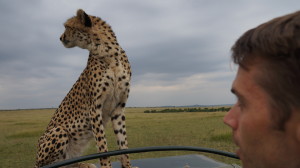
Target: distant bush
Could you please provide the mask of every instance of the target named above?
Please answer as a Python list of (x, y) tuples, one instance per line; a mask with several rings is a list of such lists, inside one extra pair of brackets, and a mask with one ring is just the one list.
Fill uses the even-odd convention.
[(168, 113), (185, 112), (226, 112), (230, 110), (230, 107), (226, 107), (212, 108), (206, 108), (208, 107), (203, 108), (199, 107), (200, 108), (176, 108), (168, 109), (170, 108), (159, 110), (145, 110), (144, 113)]

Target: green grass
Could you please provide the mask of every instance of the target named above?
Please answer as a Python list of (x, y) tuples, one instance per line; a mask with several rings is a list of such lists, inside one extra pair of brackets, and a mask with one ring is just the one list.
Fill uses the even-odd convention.
[[(225, 114), (224, 112), (197, 112), (189, 113), (185, 112), (179, 113), (143, 113), (148, 108), (126, 108), (127, 129), (129, 145), (130, 148), (138, 147), (175, 145), (182, 146), (195, 146), (211, 148), (233, 152), (235, 151), (235, 146), (231, 140), (231, 130), (223, 124), (222, 119)], [(34, 164), (37, 141), (39, 137), (44, 131), (54, 111), (53, 109), (44, 109), (40, 110), (27, 110), (5, 111), (0, 111), (0, 168), (20, 167), (25, 168), (33, 167)], [(172, 151), (174, 152), (155, 152), (135, 154), (131, 154), (131, 159), (150, 158), (188, 154), (192, 154), (196, 152)], [(117, 149), (115, 137), (109, 124), (106, 133), (109, 150), (113, 150)], [(207, 156), (226, 163), (241, 163), (237, 160), (210, 154), (204, 154)], [(96, 152), (95, 144), (92, 140), (84, 155)], [(90, 162), (98, 162), (96, 159)]]

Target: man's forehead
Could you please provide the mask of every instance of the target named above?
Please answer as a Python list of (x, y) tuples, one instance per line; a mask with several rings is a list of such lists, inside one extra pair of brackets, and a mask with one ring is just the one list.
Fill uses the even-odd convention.
[(235, 78), (232, 84), (232, 93), (233, 93), (238, 96), (239, 95), (245, 95), (252, 94), (250, 95), (260, 94), (259, 91), (260, 93), (263, 89), (258, 85), (257, 80), (258, 75), (260, 75), (260, 70), (259, 66), (253, 65), (246, 69), (239, 67)]

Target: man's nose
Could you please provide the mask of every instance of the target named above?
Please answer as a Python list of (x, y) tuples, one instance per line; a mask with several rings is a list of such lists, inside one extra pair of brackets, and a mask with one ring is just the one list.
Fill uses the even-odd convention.
[(234, 105), (226, 114), (223, 119), (223, 122), (234, 130), (238, 128), (238, 113), (236, 105)]

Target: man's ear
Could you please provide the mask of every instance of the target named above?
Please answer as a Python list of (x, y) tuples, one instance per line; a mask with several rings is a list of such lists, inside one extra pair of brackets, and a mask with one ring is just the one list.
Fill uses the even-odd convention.
[(81, 23), (87, 27), (92, 27), (92, 23), (90, 18), (82, 9), (78, 9), (77, 13), (77, 17), (81, 22)]

